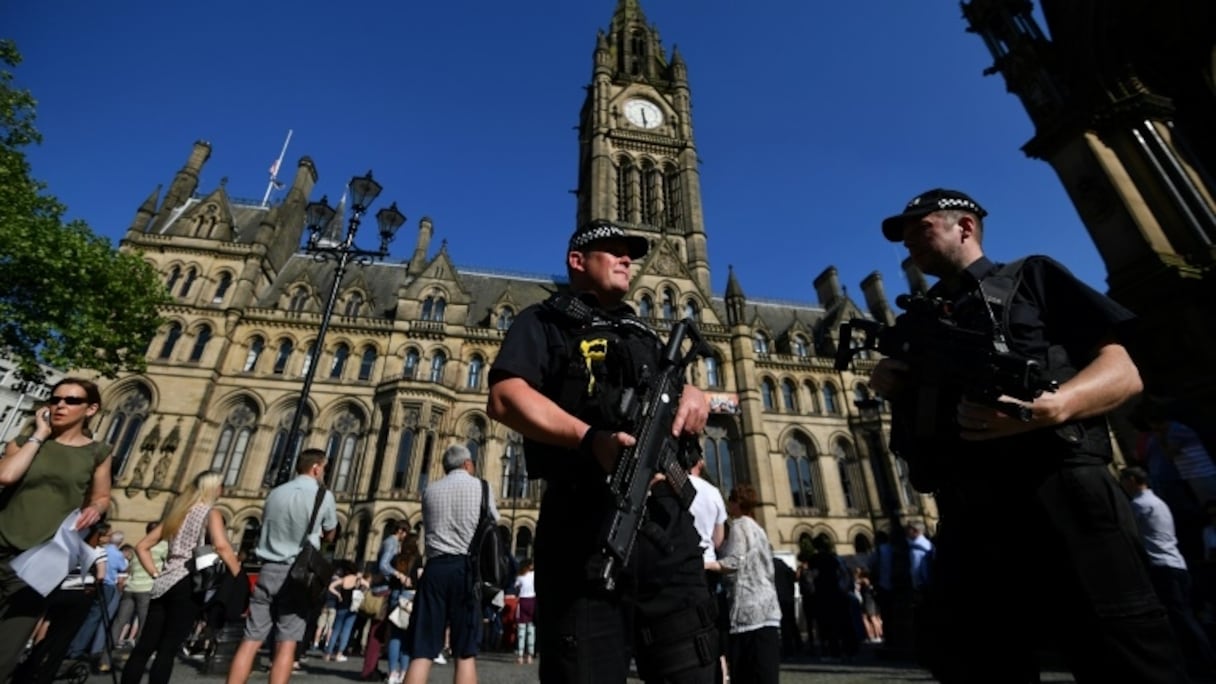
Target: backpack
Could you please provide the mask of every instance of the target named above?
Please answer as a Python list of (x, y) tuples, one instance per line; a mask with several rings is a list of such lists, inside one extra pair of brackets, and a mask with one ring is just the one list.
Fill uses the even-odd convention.
[(482, 499), (479, 523), (470, 546), (469, 554), (474, 574), (473, 587), (481, 599), (487, 601), (506, 589), (511, 573), (511, 558), (502, 537), (498, 532), (496, 522), (489, 516), (489, 484), (481, 479)]

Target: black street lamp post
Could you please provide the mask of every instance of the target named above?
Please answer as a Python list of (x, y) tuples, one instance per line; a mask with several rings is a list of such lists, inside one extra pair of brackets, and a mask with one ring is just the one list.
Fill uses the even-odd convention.
[(355, 240), (363, 215), (383, 189), (369, 171), (366, 175), (353, 178), (350, 183), (351, 213), (345, 237), (339, 243), (324, 238), (323, 233), (336, 214), (324, 197), (318, 202), (310, 203), (306, 208), (309, 237), (305, 252), (319, 262), (333, 259), (337, 265), (322, 317), (317, 339), (309, 353), (309, 359), (299, 400), (294, 413), (283, 453), (278, 456), (280, 461), (276, 483), (280, 484), (291, 479), (302, 437), (299, 432), (321, 353), (344, 273), (351, 262), (363, 266), (388, 255), (388, 245), (407, 218), (398, 210), (395, 202), (389, 207), (381, 209), (376, 215), (380, 239), (379, 250), (365, 250), (355, 246)]

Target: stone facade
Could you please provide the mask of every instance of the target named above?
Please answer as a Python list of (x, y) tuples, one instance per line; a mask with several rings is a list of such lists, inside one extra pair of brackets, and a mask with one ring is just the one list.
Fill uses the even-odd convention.
[(1048, 162), (1060, 178), (1107, 267), (1110, 296), (1139, 315), (1145, 333), (1132, 351), (1145, 379), (1147, 393), (1171, 400), (1181, 417), (1197, 427), (1216, 423), (1216, 330), (1216, 127), (1216, 78), (1212, 69), (1216, 46), (1216, 4), (1191, 0), (1040, 0), (1051, 38), (1039, 28), (1029, 2), (1014, 0), (973, 0), (962, 3), (969, 30), (982, 37), (996, 60), (986, 74), (1001, 74), (1010, 92), (1018, 96), (1035, 126), (1035, 136), (1022, 148), (1027, 155)]
[[(764, 504), (757, 515), (778, 551), (795, 552), (801, 538), (827, 534), (846, 553), (868, 551), (875, 532), (900, 517), (934, 517), (933, 503), (910, 490), (903, 467), (886, 453), (882, 420), (863, 420), (853, 400), (869, 396), (864, 382), (874, 360), (859, 357), (854, 371), (836, 372), (832, 364), (839, 322), (864, 313), (848, 298), (830, 266), (816, 281), (817, 304), (747, 298), (732, 272), (725, 297), (712, 295), (686, 67), (678, 52), (667, 56), (635, 1), (620, 0), (608, 31), (598, 35), (591, 82), (581, 116), (578, 219), (611, 218), (651, 241), (652, 249), (638, 264), (630, 300), (662, 331), (684, 315), (697, 320), (716, 354), (693, 369), (692, 381), (712, 394), (716, 411), (703, 439), (712, 479), (725, 490), (744, 480), (757, 486)], [(284, 201), (269, 208), (232, 198), (222, 186), (200, 194), (197, 179), (211, 147), (199, 141), (164, 196), (155, 191), (139, 209), (121, 248), (139, 251), (162, 273), (175, 302), (163, 311), (167, 324), (148, 349), (148, 372), (104, 383), (99, 433), (115, 446), (115, 521), (132, 533), (160, 515), (174, 492), (199, 471), (212, 467), (226, 473), (221, 506), (234, 539), (249, 549), (256, 537), (263, 499), (274, 482), (335, 271), (333, 262), (319, 262), (300, 251), (306, 206), (318, 174), (310, 159), (302, 158)], [(387, 520), (399, 517), (420, 525), (420, 496), (429, 481), (442, 476), (439, 455), (451, 443), (466, 442), (498, 496), (503, 525), (512, 530), (518, 555), (529, 555), (541, 484), (526, 481), (521, 437), (486, 417), (486, 373), (516, 312), (565, 286), (559, 279), (453, 266), (444, 243), (432, 251), (433, 222), (422, 218), (412, 259), (350, 268), (341, 282), (302, 425), (303, 445), (330, 451), (329, 483), (337, 496), (341, 530), (334, 553), (359, 560), (372, 559)], [(876, 272), (861, 285), (871, 314), (889, 320), (890, 310)], [(341, 213), (326, 234), (343, 228)]]

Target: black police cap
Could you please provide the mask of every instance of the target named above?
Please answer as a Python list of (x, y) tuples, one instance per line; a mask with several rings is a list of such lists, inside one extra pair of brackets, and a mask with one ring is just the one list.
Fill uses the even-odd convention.
[(955, 190), (936, 188), (922, 193), (910, 200), (902, 213), (885, 219), (882, 223), (883, 235), (891, 242), (902, 242), (904, 224), (910, 219), (920, 217), (941, 210), (960, 210), (972, 212), (981, 219), (988, 214), (977, 202), (964, 193)]
[(628, 247), (629, 255), (632, 259), (639, 259), (647, 254), (649, 247), (648, 241), (644, 237), (628, 234), (619, 226), (609, 221), (601, 219), (595, 219), (578, 228), (572, 235), (569, 241), (568, 251), (583, 251), (590, 245), (601, 240), (620, 239), (625, 241)]

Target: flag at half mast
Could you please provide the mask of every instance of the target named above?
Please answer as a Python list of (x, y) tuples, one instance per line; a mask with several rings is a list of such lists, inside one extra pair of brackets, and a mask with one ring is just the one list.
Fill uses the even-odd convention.
[(277, 159), (273, 162), (269, 168), (269, 182), (261, 204), (263, 207), (267, 206), (272, 190), (281, 189), (284, 185), (277, 179), (277, 175), (294, 131), (289, 129), (285, 142)]

